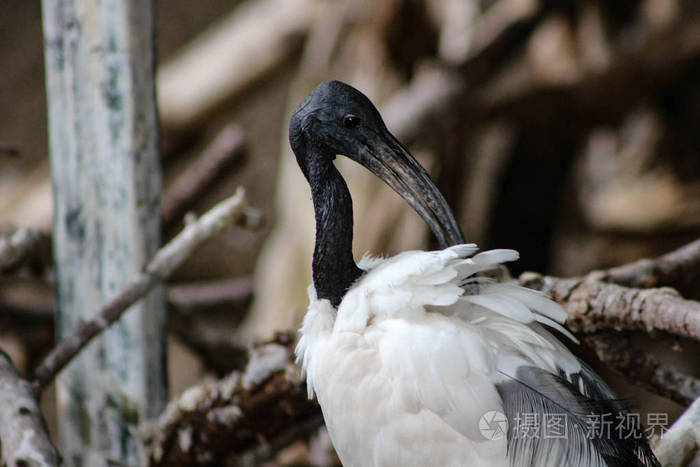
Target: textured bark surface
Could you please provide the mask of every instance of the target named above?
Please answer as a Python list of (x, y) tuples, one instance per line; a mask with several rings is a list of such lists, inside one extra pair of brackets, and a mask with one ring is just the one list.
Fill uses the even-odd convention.
[(634, 349), (630, 338), (620, 333), (602, 333), (584, 337), (584, 341), (595, 350), (599, 359), (631, 380), (654, 393), (675, 401), (684, 406), (689, 405), (700, 396), (700, 380), (684, 373), (672, 366), (666, 365), (653, 355)]
[(167, 277), (188, 258), (197, 247), (235, 222), (253, 227), (259, 223), (260, 217), (256, 211), (246, 208), (244, 189), (239, 189), (234, 195), (220, 202), (198, 220), (190, 219), (185, 229), (159, 250), (143, 271), (137, 274), (125, 284), (123, 288), (107, 299), (103, 306), (94, 311), (92, 319), (78, 321), (71, 332), (66, 332), (62, 339), (49, 353), (35, 371), (35, 386), (39, 389), (44, 387), (95, 337), (104, 331), (116, 321), (138, 300), (143, 297), (158, 284)]
[(245, 370), (232, 373), (221, 380), (207, 382), (189, 389), (167, 408), (158, 421), (143, 428), (143, 439), (148, 465), (156, 466), (225, 465), (256, 465), (293, 441), (311, 435), (322, 423), (320, 409), (315, 401), (308, 400), (306, 386), (293, 362), (293, 334), (278, 334), (275, 340), (252, 349)]
[(700, 441), (700, 398), (697, 399), (671, 427), (659, 441), (654, 450), (659, 460), (664, 467), (679, 467), (687, 465), (694, 459), (698, 460), (697, 455), (699, 451)]
[(681, 286), (694, 283), (700, 279), (700, 239), (695, 241), (656, 259), (644, 259), (625, 265), (609, 269), (606, 273), (606, 279), (617, 284), (635, 287)]
[(603, 282), (604, 273), (594, 272), (582, 278), (570, 278), (564, 279), (532, 273), (524, 273), (519, 278), (519, 284), (547, 293), (568, 311), (567, 327), (576, 334), (588, 334), (603, 330), (632, 330), (648, 332), (665, 331), (679, 336), (700, 339), (700, 302), (683, 299), (674, 289), (666, 288), (638, 289)]
[[(47, 0), (43, 2), (43, 15), (52, 179), (54, 190), (54, 252), (57, 269), (58, 309), (57, 332), (59, 339), (71, 333), (81, 320), (91, 318), (101, 305), (139, 273), (160, 244), (160, 176), (157, 115), (155, 104), (153, 4), (150, 0), (103, 1), (83, 0)], [(167, 400), (165, 357), (165, 312), (161, 289), (153, 289), (132, 311), (69, 365), (57, 381), (60, 445), (68, 465), (137, 464), (137, 453), (135, 437), (138, 422), (159, 414)]]
[(20, 377), (6, 353), (0, 351), (0, 422), (0, 461), (3, 466), (19, 467), (23, 466), (40, 467), (51, 467), (61, 465), (60, 456), (53, 445), (46, 429), (46, 425), (35, 395), (29, 383)]

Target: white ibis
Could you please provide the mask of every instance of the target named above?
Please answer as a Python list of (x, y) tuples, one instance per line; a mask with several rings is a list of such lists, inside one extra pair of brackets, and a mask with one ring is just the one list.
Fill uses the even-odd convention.
[[(559, 305), (537, 292), (508, 283), (497, 283), (474, 274), (519, 257), (515, 250), (479, 251), (474, 244), (464, 244), (462, 233), (446, 202), (424, 169), (388, 131), (378, 111), (364, 94), (342, 82), (331, 81), (320, 84), (295, 111), (290, 122), (290, 143), (302, 171), (310, 185), (316, 220), (316, 241), (312, 260), (313, 285), (308, 288), (310, 301), (295, 354), (307, 377), (309, 397), (317, 396), (334, 447), (345, 466), (647, 466), (659, 465), (648, 445), (638, 419), (630, 414), (605, 383), (541, 325), (555, 329), (574, 340), (563, 326), (566, 314)], [(387, 259), (365, 256), (356, 265), (352, 253), (353, 212), (350, 192), (333, 162), (337, 154), (349, 157), (376, 174), (408, 202), (427, 223), (444, 249), (437, 251), (409, 251)]]

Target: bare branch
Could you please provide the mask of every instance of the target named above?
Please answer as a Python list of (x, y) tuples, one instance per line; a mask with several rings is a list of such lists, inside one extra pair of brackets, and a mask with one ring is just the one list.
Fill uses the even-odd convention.
[(0, 458), (2, 465), (11, 466), (40, 466), (45, 467), (61, 465), (60, 455), (52, 443), (48, 434), (45, 422), (31, 385), (20, 377), (8, 355), (0, 350), (0, 430), (1, 452)]
[(4, 237), (0, 238), (0, 273), (9, 271), (17, 266), (28, 257), (32, 255), (39, 247), (40, 245), (48, 242), (49, 235), (37, 230), (21, 227), (8, 237)]
[(175, 180), (163, 196), (162, 208), (163, 212), (163, 223), (166, 227), (181, 217), (189, 207), (224, 171), (228, 167), (242, 159), (245, 139), (242, 129), (237, 124), (229, 124), (220, 131), (214, 139), (185, 171), (180, 177)]
[(142, 437), (147, 454), (148, 465), (221, 465), (225, 461), (259, 461), (270, 456), (293, 441), (307, 435), (323, 424), (319, 408), (315, 401), (308, 400), (304, 381), (300, 377), (299, 369), (293, 362), (293, 338), (291, 334), (280, 334), (273, 342), (262, 345), (252, 350), (247, 368), (242, 372), (235, 372), (218, 381), (212, 381), (190, 388), (175, 402), (170, 404), (159, 420), (143, 428)]
[(655, 259), (642, 259), (632, 263), (612, 268), (605, 271), (605, 280), (625, 286), (643, 288), (663, 286), (678, 286), (692, 283), (700, 278), (700, 239), (693, 242)]
[(167, 292), (167, 299), (169, 304), (181, 313), (195, 312), (204, 308), (224, 305), (229, 306), (247, 301), (252, 297), (253, 289), (252, 279), (248, 277), (227, 279), (205, 282), (173, 284), (169, 285)]
[(520, 284), (549, 294), (568, 311), (567, 325), (576, 334), (589, 334), (604, 330), (633, 330), (649, 332), (664, 331), (680, 336), (700, 340), (700, 302), (683, 299), (674, 289), (668, 288), (638, 289), (603, 282), (604, 273), (594, 272), (582, 278), (574, 278), (564, 279), (532, 273), (523, 273), (518, 280)]
[(700, 444), (700, 399), (696, 399), (694, 403), (682, 414), (658, 442), (655, 447), (654, 451), (659, 461), (665, 467), (679, 467), (687, 465), (694, 457), (698, 453)]
[[(239, 188), (234, 195), (224, 200), (212, 208), (199, 219), (191, 222), (174, 238), (159, 250), (144, 271), (101, 307), (94, 319), (82, 322), (76, 327), (73, 333), (57, 344), (36, 370), (34, 384), (39, 390), (46, 386), (67, 363), (92, 339), (121, 317), (125, 310), (143, 296), (156, 284), (167, 277), (202, 243), (216, 234), (221, 232), (233, 223), (251, 223), (251, 218), (260, 218), (247, 207), (243, 189)], [(252, 219), (252, 223), (256, 223), (257, 219)]]
[(685, 374), (674, 367), (662, 364), (655, 356), (633, 348), (629, 338), (618, 333), (602, 333), (584, 337), (585, 342), (593, 348), (601, 361), (607, 364), (628, 378), (655, 393), (675, 401), (685, 406), (691, 404), (696, 398), (700, 397), (700, 380)]

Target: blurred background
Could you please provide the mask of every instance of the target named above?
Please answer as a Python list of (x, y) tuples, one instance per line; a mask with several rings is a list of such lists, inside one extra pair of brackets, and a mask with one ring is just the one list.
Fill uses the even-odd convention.
[[(158, 97), (162, 127), (164, 239), (180, 231), (186, 211), (202, 212), (240, 186), (245, 186), (251, 203), (265, 213), (265, 227), (256, 233), (235, 228), (201, 248), (169, 281), (171, 394), (176, 394), (208, 375), (221, 375), (241, 364), (241, 346), (279, 330), (295, 329), (307, 303), (314, 225), (309, 190), (287, 145), (287, 123), (292, 110), (323, 79), (341, 79), (359, 88), (379, 106), (388, 127), (430, 171), (456, 213), (467, 239), (483, 246), (519, 249), (522, 259), (510, 267), (513, 275), (529, 270), (560, 276), (574, 276), (666, 252), (700, 236), (700, 3), (694, 0), (363, 0), (278, 0), (210, 1), (157, 0)], [(53, 343), (53, 278), (49, 238), (52, 219), (40, 2), (7, 0), (0, 21), (0, 55), (3, 65), (0, 90), (0, 230), (27, 225), (46, 232), (45, 249), (0, 278), (0, 347), (8, 351), (21, 371), (29, 371)], [(430, 247), (432, 241), (422, 221), (390, 190), (361, 167), (338, 160), (355, 201), (355, 253), (393, 254), (402, 250)], [(635, 344), (656, 350), (660, 358), (697, 377), (699, 346), (662, 336), (635, 338)], [(617, 392), (643, 412), (665, 412), (673, 420), (683, 407), (633, 387), (602, 368), (605, 377), (615, 379)], [(700, 299), (698, 290), (685, 290), (685, 297)]]

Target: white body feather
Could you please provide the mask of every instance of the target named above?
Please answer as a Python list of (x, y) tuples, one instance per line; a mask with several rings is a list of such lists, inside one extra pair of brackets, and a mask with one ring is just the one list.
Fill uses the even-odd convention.
[(495, 384), (506, 381), (521, 365), (534, 366), (555, 373), (560, 369), (572, 374), (580, 370), (580, 363), (562, 344), (538, 324), (543, 323), (561, 330), (566, 314), (558, 305), (539, 293), (513, 284), (491, 283), (470, 276), (474, 273), (517, 258), (517, 251), (495, 250), (478, 253), (475, 245), (461, 245), (433, 252), (409, 251), (388, 259), (363, 258), (358, 266), (368, 272), (348, 290), (336, 312), (327, 300), (317, 300), (313, 285), (309, 289), (310, 305), (304, 321), (296, 353), (307, 378), (309, 394), (318, 398), (330, 436), (344, 466), (482, 466), (495, 467), (509, 465), (506, 438), (486, 439), (479, 430), (479, 419), (488, 411), (503, 411), (503, 405)]

